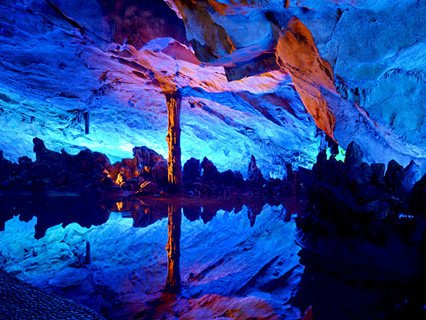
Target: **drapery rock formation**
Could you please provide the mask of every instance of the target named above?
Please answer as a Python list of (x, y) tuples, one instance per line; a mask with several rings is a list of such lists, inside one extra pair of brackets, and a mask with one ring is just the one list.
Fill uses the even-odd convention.
[(312, 35), (304, 24), (296, 18), (293, 18), (282, 32), (278, 40), (277, 47), (277, 59), (282, 68), (291, 75), (295, 87), (308, 111), (313, 117), (317, 126), (325, 132), (332, 138), (334, 134), (334, 128), (335, 118), (328, 106), (327, 101), (321, 90), (327, 90), (335, 94), (335, 89), (332, 69), (328, 62), (324, 61), (320, 56), (314, 42)]

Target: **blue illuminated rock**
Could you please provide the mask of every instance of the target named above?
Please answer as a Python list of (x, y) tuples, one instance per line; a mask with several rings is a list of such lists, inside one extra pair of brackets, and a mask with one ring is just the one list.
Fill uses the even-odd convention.
[[(182, 159), (209, 157), (222, 171), (228, 168), (244, 171), (246, 159), (254, 153), (265, 176), (282, 176), (285, 161), (306, 167), (313, 165), (319, 142), (315, 135), (316, 125), (332, 136), (345, 149), (352, 140), (360, 144), (366, 162), (387, 162), (394, 158), (405, 167), (413, 159), (425, 171), (425, 138), (424, 25), (421, 18), (425, 4), (414, 0), (404, 1), (291, 1), (284, 7), (282, 1), (219, 1), (197, 2), (190, 9), (186, 1), (166, 1), (172, 9), (159, 0), (135, 4), (130, 1), (121, 1), (114, 7), (96, 0), (72, 2), (35, 0), (30, 3), (7, 1), (1, 2), (0, 95), (0, 146), (7, 158), (16, 161), (19, 156), (31, 155), (32, 137), (39, 136), (56, 151), (63, 149), (74, 154), (87, 147), (107, 154), (111, 162), (131, 156), (133, 145), (145, 145), (166, 156), (166, 122), (164, 88), (174, 82), (182, 91)], [(296, 35), (296, 42), (284, 41), (286, 33)], [(274, 62), (274, 55), (282, 60)]]
[[(32, 156), (32, 137), (39, 136), (55, 151), (65, 150), (73, 155), (86, 147), (106, 154), (112, 162), (131, 157), (133, 146), (145, 145), (165, 156), (167, 148), (165, 140), (167, 121), (163, 86), (170, 78), (180, 86), (184, 96), (182, 104), (182, 148), (183, 162), (192, 157), (200, 159), (207, 155), (222, 171), (230, 168), (245, 172), (246, 162), (252, 153), (256, 155), (259, 166), (267, 174), (279, 174), (284, 158), (289, 162), (298, 154), (297, 163), (308, 168), (313, 162), (318, 143), (313, 119), (305, 110), (287, 75), (274, 71), (229, 83), (223, 67), (203, 64), (195, 56), (191, 48), (170, 38), (151, 38), (139, 51), (129, 43), (109, 43), (110, 39), (104, 36), (109, 27), (102, 23), (100, 5), (90, 0), (82, 13), (73, 4), (56, 2), (67, 17), (71, 18), (86, 30), (85, 35), (42, 2), (29, 11), (11, 2), (1, 2), (2, 29), (0, 55), (4, 62), (0, 68), (1, 134), (0, 149), (4, 150), (5, 157), (16, 161), (19, 156)], [(85, 113), (90, 117), (90, 132), (85, 134)], [(55, 23), (52, 30), (47, 24), (47, 20)], [(19, 17), (19, 24), (14, 24), (14, 17)], [(164, 31), (164, 36), (175, 36)]]

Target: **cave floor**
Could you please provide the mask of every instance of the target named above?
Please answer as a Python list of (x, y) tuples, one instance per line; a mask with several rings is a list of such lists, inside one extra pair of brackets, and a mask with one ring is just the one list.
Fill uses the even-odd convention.
[(0, 268), (0, 295), (2, 298), (0, 302), (0, 318), (5, 319), (83, 319), (103, 319), (96, 313), (81, 305), (53, 294), (49, 294), (12, 276)]

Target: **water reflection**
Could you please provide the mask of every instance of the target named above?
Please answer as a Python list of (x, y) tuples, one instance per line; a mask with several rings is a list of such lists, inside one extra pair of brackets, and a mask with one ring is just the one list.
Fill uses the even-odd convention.
[(7, 197), (0, 197), (0, 231), (4, 231), (5, 226), (5, 222), (18, 215), (20, 220), (26, 222), (30, 221), (33, 217), (37, 218), (34, 237), (37, 239), (43, 238), (47, 230), (52, 227), (60, 224), (64, 227), (72, 223), (77, 223), (83, 227), (89, 228), (93, 226), (103, 225), (108, 219), (114, 203), (112, 200), (97, 200), (92, 198), (78, 197), (58, 197), (36, 196), (9, 196)]
[[(180, 249), (182, 214), (191, 222), (201, 219), (204, 223), (208, 223), (216, 216), (219, 211), (232, 212), (238, 213), (242, 211), (244, 205), (247, 209), (247, 217), (250, 222), (251, 227), (255, 226), (256, 217), (261, 214), (265, 202), (257, 200), (245, 201), (242, 199), (233, 200), (225, 199), (218, 201), (214, 199), (176, 199), (141, 198), (123, 202), (121, 201), (115, 204), (115, 210), (121, 211), (123, 216), (132, 218), (134, 222), (134, 227), (145, 227), (157, 221), (166, 217), (168, 218), (168, 239), (166, 247), (168, 261), (167, 276), (164, 291), (170, 293), (179, 293), (181, 288), (180, 259), (181, 254)], [(292, 211), (286, 213), (284, 220), (289, 221)]]
[[(132, 219), (134, 228), (145, 228), (163, 219), (168, 218), (168, 236), (166, 245), (167, 261), (167, 275), (164, 282), (164, 291), (170, 293), (179, 293), (181, 288), (181, 274), (180, 270), (182, 215), (190, 222), (200, 220), (205, 224), (209, 223), (219, 211), (232, 212), (239, 215), (244, 210), (251, 228), (255, 225), (257, 219), (266, 203), (257, 199), (251, 199), (247, 200), (241, 199), (232, 200), (228, 199), (186, 199), (145, 198), (119, 199), (98, 199), (79, 197), (10, 197), (0, 202), (0, 231), (4, 231), (5, 223), (14, 216), (19, 216), (19, 220), (27, 222), (36, 216), (37, 220), (35, 227), (34, 238), (39, 239), (45, 236), (47, 229), (61, 224), (64, 228), (73, 222), (87, 228), (104, 224), (108, 221), (111, 212), (120, 212), (124, 219)], [(282, 213), (281, 220), (288, 220), (292, 211), (287, 211), (281, 206)], [(247, 245), (243, 250), (248, 250)]]
[[(277, 206), (283, 203), (272, 203), (260, 200), (251, 200), (237, 199), (233, 200), (225, 199), (181, 199), (159, 198), (140, 198), (138, 199), (130, 199), (126, 201), (121, 201), (115, 202), (110, 211), (117, 211), (122, 212), (123, 216), (132, 218), (134, 222), (134, 227), (146, 227), (164, 218), (169, 216), (169, 206), (172, 205), (179, 207), (183, 213), (186, 219), (192, 222), (201, 219), (205, 224), (213, 219), (219, 211), (232, 212), (238, 213), (242, 211), (244, 206), (247, 208), (247, 215), (251, 226), (254, 226), (257, 217), (262, 211), (263, 207), (267, 204)], [(300, 201), (292, 198), (286, 201), (284, 206), (289, 205), (289, 208), (294, 208), (297, 203), (300, 209)], [(285, 220), (289, 221), (292, 214), (296, 213), (298, 210), (285, 210)]]
[[(152, 198), (116, 199), (25, 197), (10, 197), (0, 199), (0, 231), (4, 230), (5, 222), (18, 215), (20, 220), (28, 221), (37, 216), (34, 235), (38, 239), (42, 238), (50, 227), (61, 224), (65, 227), (74, 222), (88, 228), (107, 223), (111, 212), (120, 212), (123, 219), (131, 219), (134, 228), (144, 228), (154, 225), (152, 230), (141, 237), (135, 237), (125, 243), (129, 224), (122, 228), (123, 234), (107, 234), (112, 238), (117, 236), (115, 243), (109, 238), (105, 241), (111, 250), (133, 252), (136, 257), (134, 265), (130, 265), (133, 260), (118, 258), (109, 262), (107, 252), (99, 259), (102, 250), (106, 250), (94, 228), (91, 239), (93, 256), (97, 257), (90, 267), (70, 267), (64, 277), (91, 274), (92, 269), (103, 273), (95, 288), (88, 287), (88, 282), (72, 283), (61, 293), (99, 310), (104, 306), (93, 306), (95, 291), (105, 287), (114, 292), (110, 297), (124, 297), (117, 304), (119, 308), (114, 307), (116, 301), (107, 301), (111, 307), (104, 313), (112, 318), (120, 312), (129, 317), (139, 313), (156, 315), (164, 311), (171, 315), (173, 307), (182, 304), (184, 310), (189, 302), (193, 305), (204, 306), (205, 298), (218, 303), (210, 308), (218, 308), (219, 303), (242, 307), (240, 297), (262, 296), (275, 314), (284, 319), (297, 319), (301, 314), (294, 314), (294, 308), (303, 312), (311, 305), (315, 319), (382, 319), (393, 313), (404, 319), (404, 299), (413, 289), (408, 288), (411, 284), (379, 282), (363, 270), (352, 269), (317, 258), (313, 259), (303, 250), (299, 252), (304, 269), (299, 265), (298, 250), (294, 244), (294, 222), (289, 223), (293, 214), (304, 209), (298, 198), (288, 198), (283, 205), (275, 208), (277, 214), (265, 214), (264, 202), (252, 200), (164, 199)], [(35, 258), (32, 253), (25, 256), (27, 269), (22, 271), (35, 270), (32, 261), (49, 261)], [(167, 239), (165, 232), (157, 239), (158, 226), (165, 231), (165, 223), (156, 223), (167, 218)], [(259, 301), (248, 301), (243, 312), (260, 310), (250, 306)], [(221, 219), (213, 219), (221, 210), (240, 214), (232, 215), (220, 214)], [(122, 310), (124, 305), (137, 305), (134, 310)], [(49, 251), (35, 249), (28, 252), (42, 252), (48, 256)], [(353, 280), (355, 274), (361, 274), (365, 278)], [(110, 268), (97, 267), (100, 262), (107, 264)], [(134, 296), (123, 294), (135, 290)], [(135, 303), (140, 298), (145, 304)], [(293, 313), (289, 315), (289, 304)], [(159, 249), (146, 249), (155, 246)], [(157, 318), (152, 315), (144, 318)], [(400, 312), (396, 313), (398, 304)]]
[[(277, 206), (281, 203), (267, 203), (259, 199), (253, 200), (238, 199), (234, 200), (224, 199), (185, 199), (155, 198), (111, 199), (99, 199), (80, 197), (17, 196), (1, 197), (0, 199), (0, 231), (4, 231), (5, 222), (18, 215), (20, 220), (27, 222), (36, 216), (37, 222), (34, 235), (36, 239), (42, 238), (48, 229), (60, 224), (64, 227), (72, 223), (77, 223), (81, 226), (87, 228), (104, 224), (108, 219), (111, 212), (117, 211), (122, 213), (123, 218), (133, 218), (133, 227), (144, 228), (166, 217), (170, 218), (170, 211), (182, 212), (187, 219), (192, 222), (200, 219), (205, 223), (211, 221), (219, 211), (240, 213), (245, 205), (247, 208), (247, 216), (250, 222), (250, 226), (254, 226), (257, 217), (262, 211), (263, 207), (268, 204)], [(297, 200), (291, 199), (284, 205), (290, 208), (294, 207), (294, 203), (300, 204)], [(286, 210), (285, 220), (288, 221), (295, 210)]]
[(166, 248), (167, 252), (168, 260), (168, 269), (165, 290), (171, 293), (176, 293), (180, 291), (181, 284), (180, 265), (180, 248), (181, 226), (182, 217), (181, 216), (181, 210), (180, 206), (172, 204), (168, 204), (168, 240)]
[[(237, 300), (251, 295), (252, 285), (268, 287), (270, 272), (265, 272), (265, 265), (275, 272), (278, 268), (284, 279), (297, 261), (294, 257), (297, 250), (292, 239), (294, 226), (283, 223), (285, 210), (283, 206), (261, 212), (265, 203), (259, 200), (199, 199), (165, 199), (161, 198), (105, 199), (30, 197), (15, 197), (0, 202), (0, 219), (3, 231), (6, 220), (12, 220), (6, 227), (4, 239), (10, 243), (0, 250), (13, 264), (4, 261), (3, 267), (10, 268), (24, 261), (17, 274), (27, 274), (34, 283), (39, 281), (38, 277), (47, 280), (46, 288), (102, 311), (106, 317), (144, 315), (171, 309), (170, 305), (190, 302), (202, 304), (202, 295), (212, 295), (214, 304), (211, 308), (225, 308), (225, 304), (245, 304), (245, 312), (252, 313), (251, 303), (259, 303), (273, 313), (273, 308), (268, 300)], [(21, 241), (12, 234), (23, 225), (17, 220), (31, 222), (35, 227), (34, 237), (39, 241), (29, 241), (32, 234), (28, 227), (25, 238), (16, 247), (32, 253), (13, 258), (14, 241)], [(91, 245), (93, 259), (90, 264), (76, 264), (62, 252), (74, 251), (78, 245), (84, 259), (84, 246), (89, 240)], [(145, 304), (138, 303), (138, 310), (126, 310), (125, 304), (140, 300)], [(65, 227), (74, 222), (90, 230), (81, 230), (75, 226), (62, 230), (58, 225)], [(46, 230), (52, 227), (52, 233), (45, 237)], [(91, 287), (93, 276), (99, 281)], [(279, 247), (268, 244), (279, 242)], [(116, 302), (117, 297), (122, 297), (123, 301)], [(106, 287), (110, 293), (105, 298)], [(257, 315), (261, 315), (261, 310), (257, 310)], [(282, 287), (290, 286), (283, 282)], [(101, 296), (95, 299), (99, 291)], [(113, 299), (104, 303), (104, 299)]]

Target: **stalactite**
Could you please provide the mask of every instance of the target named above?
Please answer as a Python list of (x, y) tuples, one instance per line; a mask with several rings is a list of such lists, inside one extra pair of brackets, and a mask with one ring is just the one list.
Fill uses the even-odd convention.
[(178, 206), (172, 204), (168, 206), (168, 242), (166, 247), (168, 258), (168, 270), (166, 282), (165, 291), (173, 293), (179, 292), (181, 287), (180, 264), (180, 248), (181, 226), (181, 208)]
[(166, 93), (166, 100), (168, 115), (168, 133), (166, 138), (168, 145), (168, 181), (171, 185), (175, 186), (179, 186), (182, 182), (181, 155), (180, 139), (181, 133), (180, 122), (181, 96), (180, 92), (178, 90)]

